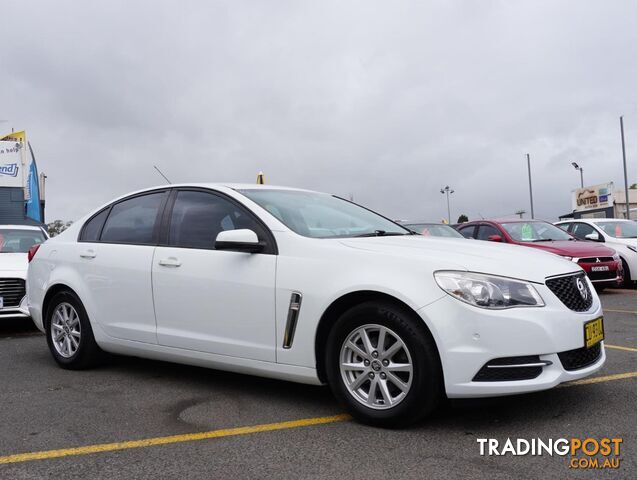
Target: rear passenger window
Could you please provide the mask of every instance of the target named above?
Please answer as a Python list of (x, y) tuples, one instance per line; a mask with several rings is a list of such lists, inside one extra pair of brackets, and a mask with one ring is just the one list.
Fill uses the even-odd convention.
[(170, 225), (168, 242), (170, 246), (191, 248), (214, 249), (214, 244), (217, 236), (221, 231), (239, 229), (249, 229), (255, 232), (260, 240), (265, 240), (265, 233), (263, 227), (240, 207), (222, 197), (204, 192), (192, 191), (179, 191), (174, 204)]
[(80, 239), (80, 241), (93, 242), (98, 241), (100, 232), (110, 209), (107, 208), (102, 211), (93, 217), (87, 222), (84, 225)]
[(159, 192), (136, 197), (117, 203), (112, 207), (101, 236), (101, 242), (107, 242), (137, 244), (154, 244), (154, 233), (159, 211), (167, 192)]
[(458, 230), (465, 238), (473, 238), (474, 233), (475, 229), (475, 225), (470, 225), (472, 226), (468, 226)]
[(499, 231), (494, 227), (490, 225), (480, 225), (477, 239), (482, 240), (489, 240), (489, 236), (498, 235), (502, 236), (501, 235)]

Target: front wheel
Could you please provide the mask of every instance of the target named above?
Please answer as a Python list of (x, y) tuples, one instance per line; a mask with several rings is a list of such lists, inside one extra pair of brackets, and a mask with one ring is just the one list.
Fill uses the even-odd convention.
[(417, 421), (435, 409), (442, 395), (442, 375), (439, 357), (433, 338), (420, 319), (412, 312), (389, 303), (369, 302), (352, 308), (337, 321), (329, 335), (326, 354), (327, 375), (330, 386), (335, 395), (346, 407), (355, 418), (365, 423), (383, 427), (400, 427)]
[(46, 323), (46, 335), (49, 348), (54, 359), (63, 369), (85, 369), (96, 365), (103, 357), (103, 352), (95, 341), (87, 313), (78, 297), (73, 292), (65, 291), (55, 295), (51, 301), (47, 310)]

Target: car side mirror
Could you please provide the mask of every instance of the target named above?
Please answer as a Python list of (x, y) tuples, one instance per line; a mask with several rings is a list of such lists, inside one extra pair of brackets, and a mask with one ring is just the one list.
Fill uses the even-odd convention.
[(259, 241), (257, 234), (253, 231), (249, 229), (239, 229), (235, 230), (228, 230), (220, 232), (216, 237), (215, 246), (215, 250), (225, 250), (252, 253), (257, 253), (263, 251), (265, 247), (265, 243)]
[(502, 242), (503, 240), (501, 236), (496, 234), (497, 235), (489, 235), (488, 237), (488, 241), (497, 242)]
[(604, 241), (597, 232), (593, 232), (585, 235), (585, 239), (588, 240), (600, 242), (602, 242)]

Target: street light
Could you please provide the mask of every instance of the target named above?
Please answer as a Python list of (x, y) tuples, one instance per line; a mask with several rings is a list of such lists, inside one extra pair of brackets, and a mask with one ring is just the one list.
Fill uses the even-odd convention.
[(579, 166), (576, 162), (572, 162), (572, 165), (575, 169), (580, 171), (581, 183), (581, 187), (582, 189), (584, 184), (583, 179), (583, 168)]
[(450, 186), (446, 186), (440, 190), (441, 195), (442, 194), (446, 194), (447, 205), (448, 215), (448, 224), (451, 224), (450, 206), (449, 195), (454, 193), (454, 190), (449, 187)]

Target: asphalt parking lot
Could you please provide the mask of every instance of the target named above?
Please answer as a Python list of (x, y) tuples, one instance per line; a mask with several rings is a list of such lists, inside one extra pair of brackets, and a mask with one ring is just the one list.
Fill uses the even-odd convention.
[[(348, 420), (327, 389), (119, 356), (97, 370), (78, 372), (60, 370), (50, 357), (43, 336), (28, 325), (6, 321), (0, 324), (0, 479), (44, 478), (341, 478), (592, 478), (637, 478), (637, 290), (609, 290), (603, 294), (608, 361), (602, 370), (589, 379), (541, 393), (476, 401), (453, 401), (426, 422), (406, 430), (387, 431), (361, 425)], [(572, 470), (566, 456), (480, 456), (477, 438), (496, 438), (503, 442), (507, 438), (622, 437), (621, 462), (618, 470)]]

